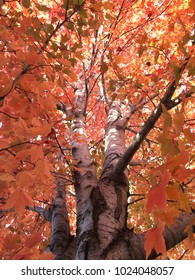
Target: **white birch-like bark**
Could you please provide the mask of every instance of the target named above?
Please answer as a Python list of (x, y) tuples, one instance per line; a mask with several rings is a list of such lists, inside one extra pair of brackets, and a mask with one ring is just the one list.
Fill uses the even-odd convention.
[(86, 126), (85, 112), (86, 110), (87, 97), (86, 86), (82, 82), (78, 82), (77, 89), (75, 92), (75, 105), (74, 118), (72, 122), (71, 129), (71, 135), (72, 139), (71, 143), (72, 149), (72, 154), (76, 162), (75, 167), (74, 176), (75, 190), (76, 194), (77, 214), (77, 242), (78, 246), (76, 258), (81, 259), (85, 259), (88, 246), (88, 239), (92, 238), (93, 234), (93, 206), (90, 198), (92, 189), (97, 186), (96, 168), (94, 163), (89, 152), (88, 143), (87, 145)]
[[(168, 108), (172, 97), (177, 85), (176, 81), (171, 82), (166, 92), (159, 105), (146, 122), (129, 147), (125, 148), (125, 130), (127, 123), (133, 112), (131, 111), (124, 115), (121, 109), (120, 101), (115, 101), (109, 105), (107, 112), (107, 123), (105, 133), (105, 158), (101, 175), (98, 180), (96, 176), (96, 169), (88, 149), (86, 131), (86, 120), (85, 118), (88, 94), (86, 78), (84, 82), (79, 81), (75, 91), (75, 108), (71, 111), (73, 115), (71, 130), (72, 142), (72, 154), (75, 160), (74, 182), (76, 195), (77, 207), (77, 248), (76, 259), (145, 259), (146, 255), (144, 249), (144, 234), (140, 235), (134, 234), (132, 230), (127, 229), (127, 203), (129, 190), (128, 173), (127, 167), (133, 156), (139, 148), (141, 144), (160, 116), (162, 111), (161, 104)], [(184, 231), (185, 222), (183, 218), (177, 220), (177, 223), (170, 230), (166, 228), (164, 234), (168, 249), (187, 237)], [(154, 258), (158, 255), (152, 252), (150, 258)], [(179, 238), (176, 238), (176, 229), (179, 233)]]

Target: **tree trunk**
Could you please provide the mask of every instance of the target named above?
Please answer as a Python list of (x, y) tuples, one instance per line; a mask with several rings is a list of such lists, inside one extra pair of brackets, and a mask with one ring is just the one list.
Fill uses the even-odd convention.
[[(144, 247), (145, 234), (135, 234), (132, 230), (127, 228), (127, 203), (130, 189), (129, 182), (129, 174), (127, 167), (142, 142), (153, 127), (155, 123), (161, 115), (162, 109), (161, 102), (145, 123), (129, 147), (125, 148), (125, 131), (127, 123), (133, 112), (132, 107), (124, 113), (121, 109), (121, 105), (120, 101), (115, 101), (109, 105), (107, 112), (107, 123), (105, 131), (105, 158), (100, 178), (97, 178), (96, 171), (96, 167), (92, 159), (88, 148), (87, 139), (85, 128), (86, 124), (86, 118), (85, 116), (88, 96), (86, 80), (84, 84), (80, 81), (76, 86), (75, 95), (75, 109), (69, 110), (66, 108), (63, 109), (67, 115), (71, 115), (73, 120), (71, 129), (72, 143), (72, 152), (75, 162), (74, 183), (76, 196), (77, 226), (76, 237), (71, 237), (68, 221), (68, 216), (65, 203), (65, 196), (59, 183), (52, 215), (52, 229), (51, 248), (57, 259), (67, 259), (92, 260), (96, 259), (127, 260), (125, 259), (135, 260), (146, 259), (146, 254)], [(165, 227), (164, 234), (167, 250), (173, 247), (187, 237), (185, 227), (189, 224), (193, 214), (184, 214), (177, 219), (176, 223), (169, 228)], [(169, 108), (170, 103), (177, 84), (174, 80), (169, 86), (162, 100), (163, 105)], [(148, 259), (153, 259), (157, 257), (157, 253), (153, 250)]]

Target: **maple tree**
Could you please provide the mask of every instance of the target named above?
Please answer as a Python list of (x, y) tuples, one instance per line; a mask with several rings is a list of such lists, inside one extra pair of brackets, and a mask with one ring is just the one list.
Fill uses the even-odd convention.
[(194, 137), (195, 47), (195, 2), (191, 0), (57, 0), (53, 1), (43, 0), (0, 0), (0, 147), (0, 237), (0, 259), (140, 259), (171, 258), (175, 259), (193, 258), (195, 222), (194, 213), (195, 206)]

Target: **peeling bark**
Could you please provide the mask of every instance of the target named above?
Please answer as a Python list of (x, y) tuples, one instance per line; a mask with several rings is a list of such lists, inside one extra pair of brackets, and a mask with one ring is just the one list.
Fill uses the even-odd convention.
[(77, 83), (77, 89), (75, 93), (75, 104), (76, 108), (74, 114), (74, 119), (72, 122), (71, 132), (72, 138), (72, 154), (76, 162), (75, 167), (74, 177), (76, 197), (77, 213), (77, 259), (86, 259), (86, 255), (88, 250), (89, 244), (94, 237), (93, 228), (93, 207), (91, 199), (91, 193), (93, 188), (97, 186), (96, 168), (94, 163), (89, 152), (87, 141), (85, 126), (86, 126), (85, 114), (87, 98), (86, 85), (81, 83)]

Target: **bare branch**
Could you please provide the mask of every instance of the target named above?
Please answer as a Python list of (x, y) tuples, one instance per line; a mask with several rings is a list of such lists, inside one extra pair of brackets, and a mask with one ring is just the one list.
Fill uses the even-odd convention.
[(36, 206), (32, 207), (30, 206), (26, 206), (25, 209), (38, 213), (41, 216), (46, 220), (50, 222), (51, 222), (52, 213), (52, 209), (51, 208), (47, 209), (41, 208), (43, 207)]
[(23, 142), (11, 145), (5, 148), (0, 149), (0, 153), (2, 151), (7, 151), (12, 148), (22, 145), (27, 144), (40, 145), (37, 143), (29, 141), (24, 141), (26, 142)]

